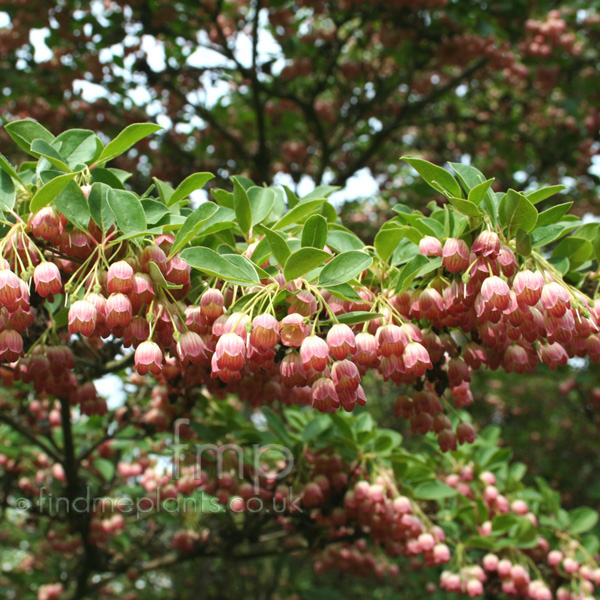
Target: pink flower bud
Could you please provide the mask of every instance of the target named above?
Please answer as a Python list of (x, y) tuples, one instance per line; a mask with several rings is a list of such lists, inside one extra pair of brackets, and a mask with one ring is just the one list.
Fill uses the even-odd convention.
[(540, 300), (545, 281), (543, 275), (538, 271), (525, 270), (517, 273), (514, 278), (513, 283), (513, 288), (519, 305), (534, 306)]
[(217, 343), (214, 356), (219, 369), (225, 369), (233, 371), (241, 371), (244, 365), (246, 356), (246, 352), (244, 340), (240, 336), (235, 333), (227, 333), (220, 337)]
[(432, 236), (425, 236), (420, 240), (419, 245), (419, 251), (421, 255), (428, 256), (433, 256), (442, 257), (442, 248), (440, 240)]
[(497, 310), (502, 311), (509, 307), (510, 299), (510, 289), (507, 283), (499, 277), (495, 276), (491, 276), (484, 281), (481, 288), (481, 296), (483, 299), (488, 310)]
[(96, 326), (97, 312), (95, 307), (88, 300), (81, 300), (73, 303), (69, 309), (68, 318), (68, 329), (70, 334), (80, 334), (86, 336), (91, 336), (94, 332)]
[(14, 306), (21, 297), (21, 280), (11, 271), (7, 269), (0, 270), (0, 305), (8, 307)]
[(493, 259), (497, 258), (500, 251), (501, 244), (500, 239), (497, 233), (486, 230), (479, 234), (473, 243), (471, 250), (475, 255)]
[(167, 258), (165, 253), (158, 245), (154, 244), (153, 245), (147, 246), (143, 249), (139, 259), (141, 270), (146, 273), (149, 273), (149, 263), (154, 262), (159, 268), (163, 275), (167, 273)]
[(55, 242), (64, 229), (60, 218), (56, 211), (51, 207), (48, 206), (41, 209), (35, 214), (31, 216), (29, 221), (33, 234), (38, 237), (50, 242)]
[(343, 391), (355, 391), (359, 386), (361, 379), (358, 369), (354, 363), (348, 360), (342, 360), (333, 364), (331, 371), (331, 378), (335, 386), (336, 391), (339, 393)]
[(207, 289), (202, 295), (200, 303), (202, 315), (211, 323), (223, 314), (224, 298), (222, 292), (216, 289)]
[[(442, 452), (455, 451), (457, 450), (457, 445), (456, 436), (451, 429), (443, 429), (438, 435), (438, 443)], [(435, 426), (435, 419), (434, 424)]]
[(424, 375), (427, 369), (431, 369), (433, 368), (429, 354), (424, 346), (416, 342), (411, 342), (406, 346), (402, 356), (407, 373), (410, 373), (418, 377)]
[(381, 356), (388, 357), (395, 355), (399, 357), (402, 355), (406, 346), (410, 341), (408, 336), (398, 325), (390, 324), (378, 328), (376, 334), (376, 338), (378, 345), (378, 352)]
[(306, 385), (306, 372), (303, 366), (301, 357), (298, 353), (292, 352), (284, 357), (280, 364), (280, 373), (282, 382), (285, 387), (289, 389)]
[(288, 296), (287, 299), (290, 304), (288, 311), (288, 314), (297, 313), (303, 316), (309, 316), (314, 314), (317, 310), (318, 305), (315, 297), (308, 290), (300, 290), (297, 294)]
[(495, 572), (498, 567), (499, 560), (498, 556), (494, 554), (489, 553), (484, 556), (483, 561), (483, 567), (486, 571), (491, 572)]
[(207, 360), (205, 344), (199, 334), (192, 331), (186, 331), (181, 337), (177, 345), (177, 352), (180, 360), (186, 365), (190, 363), (195, 364), (199, 364)]
[(45, 297), (49, 295), (58, 294), (62, 288), (62, 284), (60, 272), (57, 266), (53, 263), (47, 262), (43, 262), (36, 266), (33, 275), (34, 283), (36, 291), (40, 296)]
[(557, 366), (565, 366), (568, 361), (568, 355), (564, 347), (556, 342), (551, 344), (540, 344), (538, 351), (539, 353), (540, 360), (552, 370), (556, 370)]
[(457, 426), (456, 433), (457, 439), (460, 444), (468, 443), (470, 444), (474, 442), (477, 436), (475, 431), (472, 425), (466, 422), (462, 422)]
[(355, 335), (348, 325), (342, 324), (336, 324), (331, 327), (327, 334), (326, 340), (331, 354), (335, 360), (342, 360), (347, 358), (349, 354), (353, 355), (356, 351), (356, 344)]
[(326, 342), (316, 335), (312, 335), (304, 339), (300, 348), (300, 353), (304, 367), (307, 370), (311, 368), (317, 371), (323, 371), (330, 361), (329, 354), (329, 348)]
[(362, 366), (369, 367), (377, 367), (379, 360), (377, 354), (377, 349), (378, 345), (375, 336), (367, 332), (361, 332), (355, 337), (356, 347), (356, 353), (353, 357), (352, 360)]
[(23, 340), (20, 334), (16, 331), (12, 329), (6, 329), (0, 333), (0, 360), (8, 362), (15, 362), (23, 353)]
[(470, 254), (468, 246), (465, 241), (457, 238), (448, 238), (444, 245), (442, 255), (442, 264), (450, 273), (457, 273), (462, 271), (466, 271), (469, 265), (469, 260)]
[(127, 294), (133, 289), (133, 279), (134, 271), (131, 265), (126, 261), (122, 260), (112, 264), (109, 268), (107, 274), (107, 289), (109, 293), (120, 292)]
[(300, 347), (303, 341), (310, 334), (310, 327), (303, 323), (304, 317), (297, 313), (292, 313), (283, 318), (281, 322), (280, 331), (281, 341), (284, 345), (292, 347)]
[(330, 412), (339, 407), (339, 398), (332, 380), (324, 377), (321, 377), (314, 382), (312, 386), (312, 407), (322, 412)]
[(167, 270), (165, 274), (165, 278), (167, 281), (176, 285), (182, 285), (184, 286), (190, 283), (190, 279), (191, 267), (178, 255), (176, 255), (170, 259), (167, 264)]
[(279, 333), (280, 325), (276, 318), (269, 314), (263, 314), (255, 317), (252, 322), (253, 329), (250, 335), (250, 341), (252, 345), (260, 349), (265, 350), (273, 348), (277, 343), (279, 339)]
[(150, 340), (148, 340), (141, 343), (137, 348), (134, 355), (134, 361), (136, 369), (140, 375), (144, 375), (150, 372), (156, 375), (160, 373), (162, 369), (163, 359), (163, 355), (159, 345)]
[(132, 303), (128, 297), (122, 293), (113, 293), (108, 297), (106, 307), (107, 312), (106, 317), (106, 323), (110, 328), (125, 327), (131, 322), (133, 313)]
[(551, 282), (544, 285), (541, 294), (541, 304), (548, 314), (557, 317), (563, 316), (569, 307), (570, 309), (570, 298), (567, 290), (557, 282)]

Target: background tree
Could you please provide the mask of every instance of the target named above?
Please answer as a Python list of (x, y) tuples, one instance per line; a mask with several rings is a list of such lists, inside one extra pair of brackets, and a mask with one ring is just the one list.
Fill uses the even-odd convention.
[[(597, 195), (598, 177), (589, 170), (598, 151), (600, 90), (597, 77), (600, 19), (597, 2), (513, 1), (489, 4), (447, 0), (354, 2), (350, 0), (326, 2), (237, 2), (217, 0), (202, 2), (69, 2), (4, 3), (10, 21), (0, 34), (1, 55), (5, 72), (2, 113), (5, 120), (31, 115), (58, 131), (76, 125), (113, 134), (128, 123), (162, 115), (171, 126), (160, 138), (142, 147), (120, 166), (145, 165), (148, 156), (156, 173), (168, 181), (204, 169), (225, 178), (230, 174), (245, 172), (255, 181), (271, 183), (276, 173), (288, 173), (297, 184), (304, 175), (316, 182), (342, 186), (361, 169), (369, 169), (385, 195), (394, 197), (395, 179), (408, 173), (395, 161), (400, 154), (421, 154), (436, 163), (470, 157), (503, 188), (570, 177), (581, 212)], [(50, 57), (38, 62), (29, 32), (46, 27)], [(102, 87), (95, 101), (82, 100), (81, 80)], [(413, 201), (425, 190), (414, 181)]]
[[(310, 181), (343, 186), (364, 167), (377, 179), (381, 194), (341, 208), (345, 223), (371, 244), (384, 221), (393, 241), (399, 226), (416, 227), (389, 207), (399, 201), (414, 208), (431, 199), (450, 207), (449, 195), (427, 186), (398, 156), (420, 154), (438, 163), (470, 160), (495, 180), (494, 190), (521, 189), (547, 182), (568, 184), (567, 192), (542, 199), (542, 209), (575, 198), (575, 213), (594, 211), (598, 180), (591, 167), (598, 150), (597, 3), (521, 2), (480, 5), (476, 2), (420, 3), (177, 2), (6, 3), (7, 26), (0, 30), (0, 58), (6, 74), (0, 111), (6, 121), (33, 116), (57, 134), (67, 127), (88, 127), (107, 142), (129, 123), (156, 118), (168, 129), (140, 142), (110, 163), (124, 172), (96, 164), (89, 182), (140, 192), (149, 225), (178, 229), (183, 220), (163, 220), (168, 187), (146, 192), (152, 174), (175, 185), (195, 171), (214, 171), (213, 197), (222, 209), (234, 210), (229, 175), (243, 173), (259, 183)], [(190, 414), (203, 426), (190, 440), (206, 440), (207, 430), (236, 433), (210, 439), (250, 442), (258, 435), (247, 423), (259, 413), (234, 401), (244, 416), (224, 415), (175, 384), (176, 393), (150, 395), (144, 384), (126, 400), (141, 413), (108, 410), (90, 386), (71, 397), (72, 444), (63, 400), (30, 404), (32, 380), (15, 383), (9, 368), (1, 419), (3, 503), (9, 570), (1, 584), (19, 598), (57, 579), (72, 597), (119, 594), (136, 586), (139, 597), (179, 598), (202, 590), (207, 597), (271, 597), (293, 595), (334, 598), (337, 590), (349, 597), (431, 592), (435, 578), (418, 557), (396, 577), (391, 563), (363, 535), (328, 553), (327, 532), (297, 522), (300, 546), (281, 555), (280, 531), (268, 517), (257, 522), (212, 514), (200, 522), (185, 518), (112, 521), (109, 513), (72, 521), (31, 511), (23, 520), (11, 521), (17, 495), (36, 500), (39, 472), (56, 493), (76, 494), (74, 480), (92, 487), (96, 495), (143, 497), (148, 490), (133, 486), (137, 470), (155, 472), (171, 455), (162, 445), (175, 415)], [(402, 460), (409, 465), (408, 487), (418, 487), (422, 458), (429, 478), (463, 477), (480, 502), (486, 489), (479, 477), (489, 466), (498, 478), (502, 495), (529, 503), (551, 539), (565, 529), (587, 533), (596, 521), (581, 505), (597, 506), (600, 492), (588, 479), (597, 469), (598, 380), (596, 370), (585, 359), (551, 372), (543, 367), (526, 379), (499, 371), (473, 377), (475, 423), (502, 424), (447, 461), (394, 411), (397, 390), (376, 376), (363, 379), (368, 398), (382, 398), (367, 408), (381, 426), (404, 435)], [(558, 228), (558, 238), (536, 234), (569, 284), (581, 287), (591, 297), (596, 293), (598, 226), (573, 221), (557, 206), (540, 227)], [(338, 421), (316, 437), (325, 422), (316, 415), (298, 427), (305, 412), (278, 408), (269, 417), (265, 441), (281, 440), (281, 425), (299, 439), (296, 458), (316, 446), (344, 453), (344, 425)], [(72, 345), (79, 385), (112, 371), (129, 384), (132, 356), (120, 363), (121, 343), (105, 343), (100, 354), (77, 340)], [(222, 230), (199, 242), (222, 252), (244, 252), (243, 231)], [(423, 224), (390, 259), (394, 269), (406, 266), (421, 236), (433, 233)], [(449, 499), (416, 499), (428, 518), (447, 526)], [(448, 532), (453, 538), (476, 533), (469, 507), (452, 505), (450, 514), (464, 529)], [(58, 174), (43, 160), (36, 176), (28, 164), (19, 173), (28, 187)], [(329, 240), (347, 237), (331, 209), (322, 209), (330, 230), (343, 233), (327, 240), (335, 253), (349, 249)], [(523, 525), (516, 543), (501, 520), (496, 536), (526, 549), (532, 529)], [(552, 522), (559, 510), (556, 496), (533, 477), (546, 477), (572, 513)], [(51, 60), (33, 58), (39, 51), (39, 27), (47, 27)], [(0, 132), (13, 164), (23, 157), (3, 128)], [(319, 472), (310, 467), (291, 483), (300, 491)], [(82, 81), (97, 85), (98, 99), (84, 100)], [(485, 585), (488, 597), (500, 597), (497, 579)], [(87, 225), (70, 212), (68, 231)], [(228, 578), (236, 564), (252, 579)], [(326, 497), (326, 512), (338, 508), (339, 496)], [(594, 536), (582, 538), (592, 555), (598, 550)], [(339, 575), (339, 570), (366, 574), (366, 581)], [(561, 570), (550, 582), (554, 589), (566, 581)], [(41, 315), (54, 314), (33, 294)], [(374, 439), (387, 436), (373, 425), (368, 434)], [(56, 326), (66, 336), (65, 311)], [(252, 405), (262, 394), (240, 395)], [(476, 480), (468, 484), (469, 464), (475, 467)], [(468, 210), (473, 208), (455, 201), (451, 210)], [(42, 558), (53, 552), (67, 554), (46, 562)], [(365, 417), (350, 426), (368, 428)], [(390, 466), (372, 463), (369, 473)], [(200, 578), (196, 558), (207, 567)], [(55, 260), (49, 243), (40, 248)], [(331, 191), (321, 187), (314, 199)], [(297, 200), (287, 194), (289, 209)]]

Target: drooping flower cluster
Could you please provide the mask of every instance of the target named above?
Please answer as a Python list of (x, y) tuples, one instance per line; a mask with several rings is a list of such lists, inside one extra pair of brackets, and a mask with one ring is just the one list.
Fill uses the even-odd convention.
[[(99, 349), (106, 338), (121, 339), (125, 348), (133, 347), (134, 366), (140, 375), (149, 374), (178, 387), (204, 385), (215, 393), (235, 392), (254, 405), (277, 401), (287, 404), (309, 404), (321, 412), (350, 411), (367, 403), (361, 380), (369, 371), (404, 388), (396, 401), (396, 415), (409, 419), (414, 432), (435, 432), (443, 451), (474, 441), (475, 431), (469, 423), (460, 423), (455, 430), (445, 413), (449, 400), (460, 409), (473, 401), (470, 389), (471, 372), (483, 366), (524, 373), (542, 362), (554, 370), (573, 356), (587, 356), (594, 361), (600, 360), (599, 305), (566, 284), (549, 263), (519, 264), (511, 248), (494, 231), (484, 230), (469, 245), (465, 239), (424, 236), (419, 245), (420, 254), (441, 260), (442, 269), (423, 279), (414, 289), (394, 293), (372, 280), (354, 289), (355, 300), (315, 286), (302, 278), (286, 280), (281, 269), (257, 286), (240, 289), (223, 281), (209, 288), (200, 279), (200, 294), (191, 294), (191, 268), (173, 249), (174, 237), (166, 233), (141, 249), (113, 242), (91, 222), (88, 233), (74, 228), (56, 210), (48, 206), (31, 216), (27, 225), (16, 224), (2, 242), (3, 267), (0, 271), (0, 359), (15, 364), (14, 377), (33, 382), (39, 391), (72, 396), (86, 414), (103, 414), (106, 409), (91, 390), (78, 391), (78, 379), (72, 374), (73, 358), (65, 355), (64, 364), (43, 335), (40, 344), (33, 331), (37, 310), (59, 293), (68, 296), (67, 331)], [(30, 300), (29, 281), (36, 291)], [(59, 365), (47, 370), (46, 363)]]

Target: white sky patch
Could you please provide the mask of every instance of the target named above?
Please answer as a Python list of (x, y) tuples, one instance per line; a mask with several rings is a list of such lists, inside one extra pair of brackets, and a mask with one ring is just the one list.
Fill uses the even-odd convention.
[(44, 62), (50, 60), (53, 56), (52, 52), (45, 42), (45, 39), (50, 33), (48, 28), (42, 28), (40, 29), (34, 29), (30, 30), (30, 42), (34, 48), (34, 60), (37, 62)]
[(166, 69), (166, 57), (164, 47), (164, 45), (151, 36), (147, 35), (143, 35), (142, 38), (141, 48), (147, 55), (147, 60), (148, 64), (153, 71), (158, 72), (162, 71)]
[(81, 94), (81, 97), (86, 101), (92, 103), (99, 99), (107, 96), (105, 88), (103, 86), (79, 79), (75, 79), (73, 83), (74, 92), (77, 94)]
[(355, 173), (352, 177), (349, 178), (344, 189), (333, 193), (329, 198), (334, 205), (343, 203), (345, 201), (372, 197), (378, 195), (380, 190), (379, 185), (368, 168), (363, 168)]
[(9, 26), (10, 22), (10, 18), (7, 12), (0, 12), (0, 28), (5, 28)]
[(127, 393), (125, 392), (121, 378), (112, 374), (108, 374), (94, 381), (94, 385), (99, 395), (100, 395), (106, 399), (108, 408), (110, 410), (114, 410), (123, 405), (127, 397)]

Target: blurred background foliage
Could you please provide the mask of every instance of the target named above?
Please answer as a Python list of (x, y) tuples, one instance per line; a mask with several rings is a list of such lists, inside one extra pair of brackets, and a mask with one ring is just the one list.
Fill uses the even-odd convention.
[[(165, 126), (165, 132), (138, 145), (114, 165), (140, 174), (130, 183), (144, 190), (150, 173), (175, 184), (197, 170), (216, 172), (215, 186), (221, 186), (231, 173), (244, 173), (259, 183), (279, 182), (299, 189), (325, 183), (345, 188), (339, 199), (342, 218), (364, 239), (369, 241), (396, 201), (421, 207), (434, 198), (425, 184), (398, 161), (400, 155), (415, 154), (439, 164), (449, 161), (472, 162), (502, 189), (564, 183), (568, 188), (552, 202), (576, 201), (573, 209), (580, 214), (598, 212), (600, 133), (600, 1), (575, 1), (359, 0), (236, 0), (92, 0), (6, 0), (0, 8), (1, 124), (18, 118), (33, 117), (56, 133), (71, 127), (89, 128), (112, 137), (128, 123), (152, 119)], [(597, 444), (600, 419), (600, 380), (596, 367), (581, 361), (554, 372), (540, 368), (535, 375), (526, 377), (496, 372), (479, 373), (473, 386), (476, 402), (470, 411), (477, 426), (492, 424), (502, 427), (501, 442), (531, 469), (527, 477), (544, 476), (561, 493), (566, 506), (600, 506)], [(283, 554), (250, 561), (232, 573), (215, 559), (201, 566), (179, 564), (174, 579), (186, 584), (175, 590), (164, 589), (161, 598), (335, 598), (419, 597), (422, 584), (418, 571), (394, 583), (363, 581), (345, 573), (314, 575), (308, 561)], [(372, 381), (367, 388), (371, 411), (382, 426), (398, 428), (413, 447), (426, 443), (393, 414), (394, 397), (390, 385)], [(162, 586), (159, 572), (155, 575), (156, 591)]]

